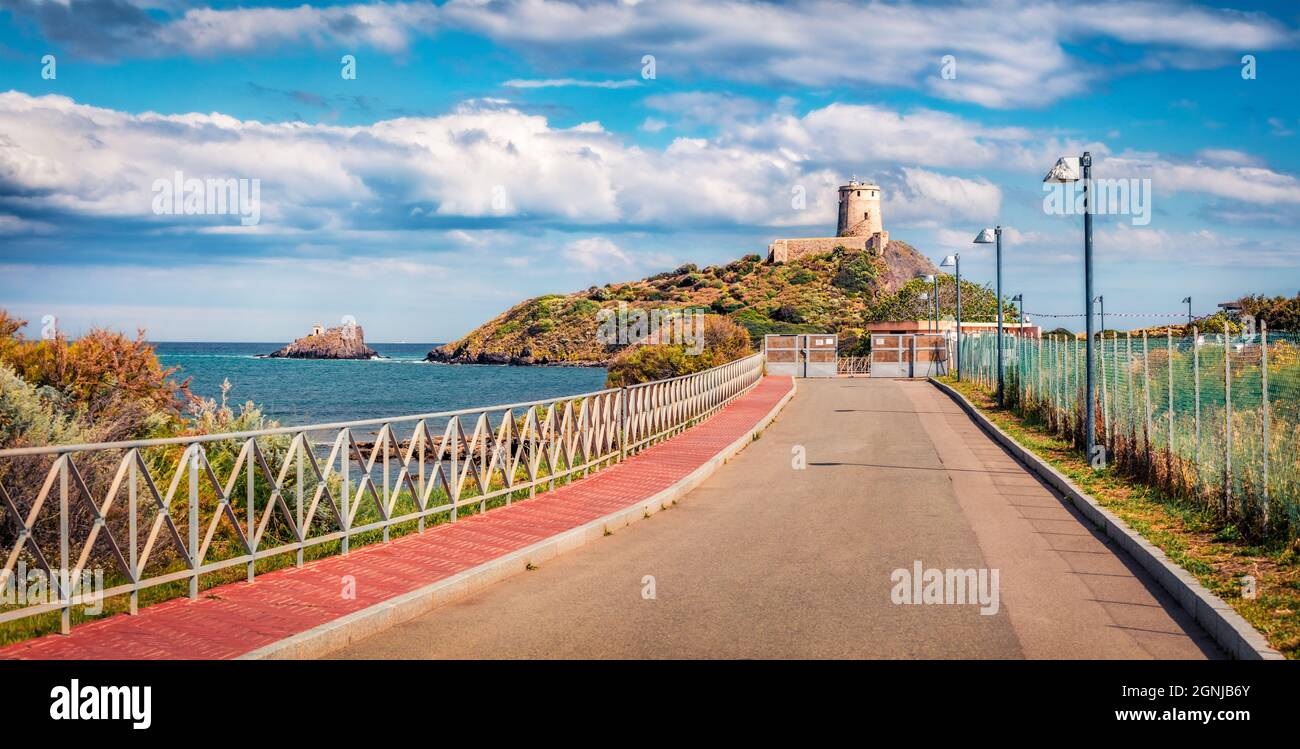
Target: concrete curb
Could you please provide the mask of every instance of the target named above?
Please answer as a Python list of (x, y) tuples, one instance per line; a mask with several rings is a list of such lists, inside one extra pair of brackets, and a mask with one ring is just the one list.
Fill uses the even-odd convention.
[(754, 440), (755, 436), (771, 423), (797, 390), (792, 377), (790, 390), (756, 425), (675, 484), (633, 505), (447, 578), (241, 655), (237, 660), (286, 659), (306, 659), (317, 658), (416, 617), (437, 607), (465, 597), (492, 584), (605, 536), (606, 532), (627, 526), (663, 509), (690, 492)]
[(1284, 656), (1269, 646), (1266, 639), (1230, 606), (1205, 588), (1192, 574), (1170, 560), (1165, 553), (1130, 528), (1119, 518), (1074, 484), (1064, 475), (1018, 443), (985, 416), (960, 393), (944, 383), (928, 377), (930, 382), (954, 400), (978, 425), (1050, 486), (1059, 492), (1105, 535), (1112, 539), (1177, 600), (1180, 604), (1229, 656), (1243, 660), (1285, 660)]

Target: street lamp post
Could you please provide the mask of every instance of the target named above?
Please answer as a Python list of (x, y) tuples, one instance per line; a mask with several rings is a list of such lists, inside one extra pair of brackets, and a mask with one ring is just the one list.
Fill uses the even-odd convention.
[(956, 380), (961, 382), (961, 302), (959, 254), (954, 254), (945, 257), (940, 267), (954, 267), (956, 291), (956, 363)]
[(1022, 343), (1024, 338), (1025, 316), (1023, 297), (1023, 293), (1019, 293), (1012, 298), (1011, 301), (1016, 303), (1018, 312), (1020, 332), (1020, 340)]
[(1192, 298), (1188, 296), (1181, 301), (1187, 305), (1188, 309), (1187, 316), (1188, 314), (1188, 321), (1189, 333), (1191, 327), (1193, 323), (1192, 302)]
[(1099, 294), (1094, 301), (1099, 304), (1100, 310), (1100, 330), (1103, 337), (1106, 329), (1104, 311), (1104, 296)]
[(998, 407), (1002, 407), (1004, 403), (1003, 342), (1003, 298), (1001, 292), (1002, 269), (1001, 242), (1002, 231), (1000, 225), (991, 230), (986, 228), (980, 231), (973, 242), (979, 244), (994, 243), (996, 247), (996, 287), (995, 291), (997, 298), (997, 333), (996, 337), (997, 357), (997, 389), (996, 394)]
[(1091, 462), (1094, 458), (1096, 429), (1093, 402), (1095, 390), (1094, 351), (1094, 328), (1091, 307), (1093, 295), (1092, 218), (1094, 209), (1090, 187), (1092, 160), (1090, 152), (1085, 151), (1080, 157), (1062, 157), (1043, 179), (1044, 183), (1067, 183), (1082, 180), (1085, 200), (1084, 205), (1084, 283), (1086, 331), (1086, 388), (1084, 409), (1085, 413), (1086, 457)]

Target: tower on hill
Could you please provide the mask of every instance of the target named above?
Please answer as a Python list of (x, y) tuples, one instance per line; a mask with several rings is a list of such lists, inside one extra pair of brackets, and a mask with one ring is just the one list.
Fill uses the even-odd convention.
[(850, 252), (872, 251), (883, 255), (889, 244), (889, 233), (884, 231), (881, 210), (881, 188), (873, 182), (860, 182), (854, 177), (846, 184), (839, 187), (839, 212), (836, 236), (828, 237), (777, 239), (769, 245), (768, 261), (774, 263), (784, 263), (804, 257), (832, 252), (839, 246)]
[(839, 187), (839, 213), (837, 231), (838, 237), (869, 237), (883, 230), (880, 206), (881, 194), (880, 187), (874, 183), (860, 182), (854, 178), (847, 184)]

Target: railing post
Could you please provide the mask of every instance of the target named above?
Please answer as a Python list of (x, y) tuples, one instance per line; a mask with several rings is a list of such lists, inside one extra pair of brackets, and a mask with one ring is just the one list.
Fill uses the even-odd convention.
[(247, 471), (246, 486), (246, 513), (248, 533), (247, 537), (250, 549), (246, 572), (248, 582), (254, 582), (255, 576), (255, 557), (256, 547), (253, 542), (256, 521), (255, 504), (255, 474), (254, 470), (256, 438), (249, 438), (249, 448), (246, 467)]
[(307, 533), (304, 527), (304, 510), (303, 506), (304, 494), (304, 453), (307, 448), (308, 434), (304, 431), (300, 436), (299, 446), (296, 455), (296, 520), (299, 536), (303, 539), (299, 542), (295, 562), (297, 567), (301, 568), (304, 564), (304, 553)]
[[(420, 420), (416, 427), (416, 433), (412, 437), (413, 448), (417, 450), (417, 469), (419, 473), (417, 488), (419, 495), (416, 499), (416, 505), (422, 509), (418, 520), (418, 532), (423, 532), (425, 528), (425, 517), (423, 505), (426, 494), (425, 461), (427, 429), (425, 420)], [(522, 451), (522, 440), (519, 445)], [(511, 426), (512, 432), (514, 427), (512, 422)]]
[[(450, 521), (455, 523), (458, 519), (458, 507), (460, 492), (460, 479), (459, 456), (462, 440), (460, 439), (459, 416), (452, 416), (448, 423), (447, 436), (453, 441), (450, 449), (452, 481), (449, 486), (448, 493), (451, 504)], [(550, 460), (550, 473), (553, 478), (555, 470), (554, 461)], [(553, 405), (548, 411), (549, 417), (554, 420)], [(467, 459), (472, 459), (467, 450)], [(553, 431), (550, 438), (554, 439)]]
[(628, 387), (624, 386), (620, 388), (619, 431), (619, 444), (620, 462), (627, 459), (629, 399), (630, 393)]
[(382, 442), (382, 457), (383, 461), (382, 478), (384, 485), (382, 496), (384, 511), (383, 542), (387, 543), (390, 539), (390, 527), (391, 523), (389, 510), (390, 504), (390, 457), (389, 440), (391, 433), (390, 425), (386, 424), (381, 428)]
[(130, 539), (128, 553), (128, 563), (131, 570), (132, 588), (129, 599), (129, 614), (134, 615), (138, 614), (139, 571), (138, 566), (138, 524), (137, 520), (138, 500), (137, 451), (133, 448), (128, 453), (127, 457), (129, 461), (128, 472), (129, 489), (128, 494), (128, 535)]
[(345, 427), (342, 431), (340, 437), (342, 442), (340, 452), (340, 456), (342, 461), (340, 469), (341, 477), (341, 511), (342, 517), (341, 521), (342, 529), (341, 552), (344, 556), (349, 553), (350, 529), (350, 470), (351, 444), (350, 429)]
[(191, 447), (189, 466), (189, 509), (188, 522), (189, 550), (192, 574), (189, 580), (189, 596), (191, 600), (197, 600), (199, 592), (199, 510), (198, 465), (199, 445), (195, 442)]
[(57, 585), (61, 604), (61, 621), (60, 628), (61, 634), (68, 635), (71, 630), (70, 578), (68, 566), (70, 551), (69, 524), (69, 474), (68, 465), (71, 459), (71, 453), (65, 453), (60, 457), (59, 468), (60, 493), (59, 500), (59, 568)]

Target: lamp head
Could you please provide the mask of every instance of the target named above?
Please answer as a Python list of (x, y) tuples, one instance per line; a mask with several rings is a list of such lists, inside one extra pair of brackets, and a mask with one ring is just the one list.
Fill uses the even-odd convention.
[(1180, 301), (1183, 303), (1187, 304), (1191, 304), (1192, 300), (1190, 296), (1189, 296)]
[(929, 301), (929, 294), (924, 292), (919, 295), (918, 300), (921, 301)]
[(933, 283), (935, 280), (935, 276), (932, 274), (928, 274), (923, 277), (926, 283)]
[(940, 267), (950, 267), (955, 266), (959, 255), (954, 254), (945, 257), (941, 262)]
[(1061, 157), (1045, 177), (1043, 182), (1048, 183), (1061, 183), (1077, 181), (1080, 179), (1080, 159), (1077, 157)]
[(994, 229), (984, 228), (978, 234), (973, 241), (974, 243), (983, 244), (993, 243), (997, 240)]

